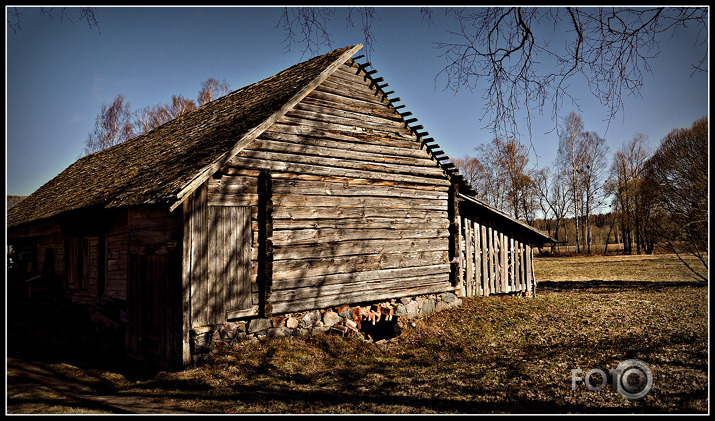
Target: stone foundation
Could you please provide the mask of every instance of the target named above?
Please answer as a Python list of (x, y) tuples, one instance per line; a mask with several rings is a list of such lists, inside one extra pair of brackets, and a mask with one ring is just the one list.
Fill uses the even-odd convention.
[[(461, 305), (462, 300), (452, 293), (442, 293), (425, 296), (407, 297), (373, 304), (347, 305), (326, 309), (280, 315), (269, 318), (256, 318), (229, 322), (223, 325), (193, 328), (190, 333), (192, 359), (196, 362), (203, 360), (207, 355), (225, 350), (240, 342), (246, 341), (261, 342), (278, 338), (287, 338), (298, 336), (332, 334), (343, 336), (359, 335), (367, 341), (380, 343), (388, 340), (371, 337), (375, 335), (375, 326), (380, 323), (384, 323), (387, 329), (395, 329), (394, 337), (399, 335), (399, 331), (412, 319)], [(389, 336), (389, 332), (381, 332), (380, 337)]]

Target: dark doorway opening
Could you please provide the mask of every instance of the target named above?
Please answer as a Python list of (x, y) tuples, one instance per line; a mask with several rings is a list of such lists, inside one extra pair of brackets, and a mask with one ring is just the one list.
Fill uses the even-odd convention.
[(401, 334), (401, 329), (398, 323), (399, 317), (393, 317), (389, 319), (383, 318), (374, 322), (374, 325), (370, 320), (365, 320), (360, 323), (360, 331), (365, 335), (366, 339), (370, 339), (375, 342), (382, 340), (388, 340), (396, 337)]

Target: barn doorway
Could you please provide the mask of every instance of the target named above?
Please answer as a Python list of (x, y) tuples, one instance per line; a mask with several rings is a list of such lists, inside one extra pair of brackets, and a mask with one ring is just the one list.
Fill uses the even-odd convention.
[(130, 330), (130, 346), (141, 360), (163, 366), (172, 365), (176, 357), (176, 339), (179, 332), (178, 320), (180, 300), (180, 251), (176, 249), (168, 249), (164, 246), (156, 250), (142, 254), (138, 253), (132, 255), (132, 265), (136, 274), (134, 299), (128, 302), (128, 306), (134, 304), (133, 308), (128, 308), (131, 320), (131, 314), (136, 314), (134, 328)]

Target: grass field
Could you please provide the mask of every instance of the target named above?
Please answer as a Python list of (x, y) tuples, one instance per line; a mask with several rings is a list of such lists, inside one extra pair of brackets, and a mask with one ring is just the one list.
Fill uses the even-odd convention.
[[(31, 356), (44, 370), (65, 381), (64, 386), (40, 380), (40, 371), (8, 366), (7, 413), (119, 413), (126, 412), (181, 413), (513, 413), (708, 413), (708, 285), (701, 283), (639, 281), (662, 280), (662, 267), (671, 265), (667, 259), (640, 259), (641, 275), (636, 280), (620, 275), (585, 276), (582, 272), (623, 264), (595, 258), (590, 265), (575, 260), (536, 260), (536, 277), (546, 279), (546, 269), (559, 274), (539, 288), (535, 298), (508, 296), (465, 298), (462, 306), (420, 318), (414, 326), (384, 346), (331, 336), (282, 339), (260, 344), (246, 344), (213, 358), (210, 363), (176, 372), (161, 372), (135, 377), (109, 363), (110, 355), (84, 357), (85, 347), (60, 353), (60, 342), (51, 342), (43, 332), (36, 335), (51, 352), (45, 358), (36, 344), (15, 338), (24, 319), (8, 322), (8, 349), (11, 355)], [(639, 358), (653, 371), (653, 388), (644, 398), (628, 401), (609, 385), (597, 393), (582, 385), (572, 390), (572, 370), (612, 369), (626, 359)], [(591, 279), (615, 279), (622, 282), (563, 282), (584, 277)], [(78, 332), (62, 331), (76, 348)], [(49, 319), (44, 328), (58, 330)], [(569, 280), (568, 268), (579, 268)]]
[[(538, 257), (534, 259), (534, 269), (538, 281), (583, 281), (598, 280), (611, 281), (690, 282), (699, 280), (694, 275), (679, 259), (676, 254), (658, 254), (654, 255), (616, 255), (604, 256), (600, 255), (586, 256), (552, 257)], [(682, 255), (681, 257), (693, 268), (707, 277), (707, 271), (700, 262), (693, 255)]]

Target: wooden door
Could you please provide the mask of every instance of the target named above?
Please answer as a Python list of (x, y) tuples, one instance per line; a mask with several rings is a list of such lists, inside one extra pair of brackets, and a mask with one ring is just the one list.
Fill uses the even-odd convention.
[(207, 206), (208, 246), (208, 321), (213, 324), (225, 323), (228, 314), (239, 312), (252, 308), (250, 273), (250, 266), (252, 235), (251, 230), (251, 208), (243, 206)]

